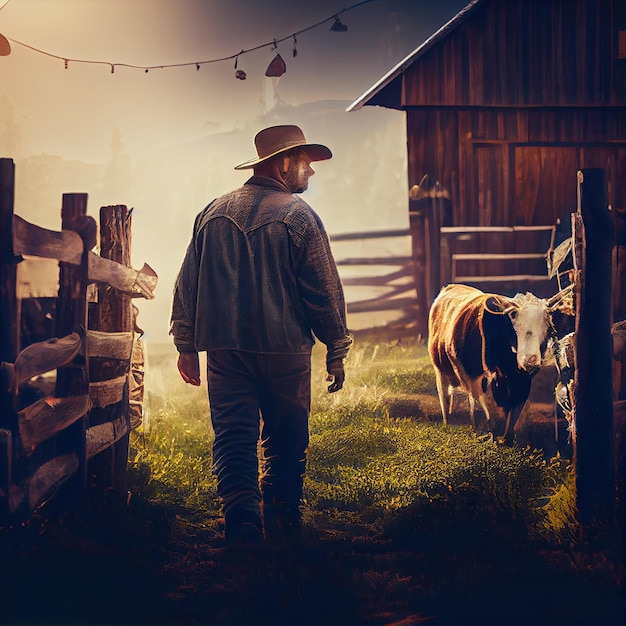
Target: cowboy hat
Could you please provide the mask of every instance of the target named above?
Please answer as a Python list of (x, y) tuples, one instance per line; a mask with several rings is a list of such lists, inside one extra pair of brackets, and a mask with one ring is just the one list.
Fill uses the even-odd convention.
[(325, 145), (307, 143), (302, 130), (296, 125), (281, 125), (262, 129), (255, 137), (254, 142), (258, 156), (237, 165), (234, 169), (239, 170), (252, 168), (258, 164), (280, 153), (299, 147), (306, 151), (313, 162), (332, 158), (332, 152)]

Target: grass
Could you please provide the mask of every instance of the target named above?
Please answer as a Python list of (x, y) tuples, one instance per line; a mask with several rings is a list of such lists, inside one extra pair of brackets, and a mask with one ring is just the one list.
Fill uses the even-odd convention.
[[(617, 609), (612, 591), (614, 569), (593, 568), (593, 574), (573, 564), (578, 527), (570, 463), (562, 458), (545, 459), (540, 451), (496, 446), (489, 435), (474, 432), (467, 424), (442, 426), (439, 416), (422, 411), (401, 420), (391, 416), (389, 406), (395, 397), (436, 395), (431, 365), (423, 345), (407, 340), (400, 342), (356, 345), (348, 362), (346, 387), (337, 394), (327, 394), (322, 350), (316, 346), (313, 357), (313, 396), (304, 507), (305, 537), (301, 544), (284, 547), (267, 544), (243, 555), (234, 548), (219, 548), (222, 528), (210, 456), (212, 438), (204, 389), (191, 389), (178, 380), (173, 356), (150, 364), (153, 371), (162, 371), (159, 392), (150, 399), (150, 432), (133, 434), (131, 453), (131, 476), (145, 501), (169, 510), (173, 516), (170, 539), (185, 556), (175, 555), (168, 567), (187, 581), (174, 593), (181, 622), (193, 623), (194, 615), (209, 610), (214, 624), (414, 624), (427, 620), (439, 624), (501, 623), (504, 610), (510, 623), (574, 623), (592, 607), (596, 618), (610, 625)], [(516, 603), (516, 614), (510, 615), (510, 602)]]
[[(423, 346), (410, 341), (406, 344), (356, 346), (347, 365), (347, 383), (342, 392), (332, 395), (325, 392), (322, 350), (314, 351), (313, 397), (305, 493), (307, 513), (319, 520), (328, 511), (339, 510), (352, 511), (369, 520), (391, 520), (390, 512), (427, 505), (436, 500), (448, 501), (451, 513), (464, 508), (474, 500), (481, 502), (481, 506), (508, 507), (524, 513), (530, 523), (549, 525), (554, 516), (543, 515), (538, 503), (546, 499), (552, 490), (566, 491), (567, 461), (546, 461), (538, 452), (495, 446), (490, 436), (478, 434), (467, 426), (443, 426), (438, 422), (390, 418), (386, 400), (399, 395), (436, 393), (431, 365)], [(196, 521), (205, 516), (213, 521), (220, 516), (215, 490), (216, 483), (211, 470), (211, 434), (205, 388), (197, 389), (185, 386), (178, 378), (172, 356), (169, 361), (160, 356), (160, 362), (150, 364), (153, 370), (162, 370), (160, 393), (150, 401), (150, 428), (148, 433), (134, 432), (130, 466), (139, 478), (150, 476), (142, 491), (152, 500), (170, 505)], [(575, 532), (576, 521), (572, 518), (570, 532)]]

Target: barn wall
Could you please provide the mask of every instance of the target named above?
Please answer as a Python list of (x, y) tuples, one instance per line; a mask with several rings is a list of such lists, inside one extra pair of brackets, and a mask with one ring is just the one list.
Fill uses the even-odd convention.
[(626, 112), (612, 108), (551, 110), (520, 108), (493, 109), (411, 108), (407, 113), (409, 187), (418, 182), (427, 173), (431, 187), (436, 182), (449, 191), (452, 203), (453, 225), (493, 226), (512, 225), (528, 226), (554, 224), (558, 218), (569, 220), (569, 214), (576, 210), (576, 170), (586, 168), (604, 168), (607, 173), (609, 202), (616, 210), (626, 212)]
[(447, 106), (566, 105), (622, 105), (626, 98), (626, 62), (619, 44), (620, 32), (626, 30), (626, 10), (623, 0), (487, 0), (478, 5), (469, 17), (411, 65), (403, 75), (401, 107), (443, 105)]

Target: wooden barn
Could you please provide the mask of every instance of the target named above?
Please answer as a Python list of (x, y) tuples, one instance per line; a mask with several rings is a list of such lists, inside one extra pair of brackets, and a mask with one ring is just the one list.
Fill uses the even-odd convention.
[(474, 0), (349, 106), (351, 112), (367, 105), (406, 110), (409, 204), (418, 304), (418, 328), (425, 334), (427, 310), (442, 283), (465, 282), (506, 294), (529, 289), (542, 297), (559, 291), (556, 278), (548, 279), (546, 256), (577, 207), (577, 171), (588, 167), (605, 169), (609, 205), (614, 214), (626, 216), (626, 2), (622, 0)]

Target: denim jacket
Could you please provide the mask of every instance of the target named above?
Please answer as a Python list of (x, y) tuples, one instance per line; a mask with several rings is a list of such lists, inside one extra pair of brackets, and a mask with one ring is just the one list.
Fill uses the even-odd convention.
[(207, 351), (219, 349), (231, 349), (261, 353), (301, 353), (310, 351), (316, 337), (327, 346), (327, 361), (345, 357), (352, 341), (346, 325), (346, 307), (341, 283), (323, 224), (311, 207), (277, 180), (254, 176), (240, 188), (214, 200), (196, 217), (193, 234), (175, 284), (170, 331), (179, 352)]

